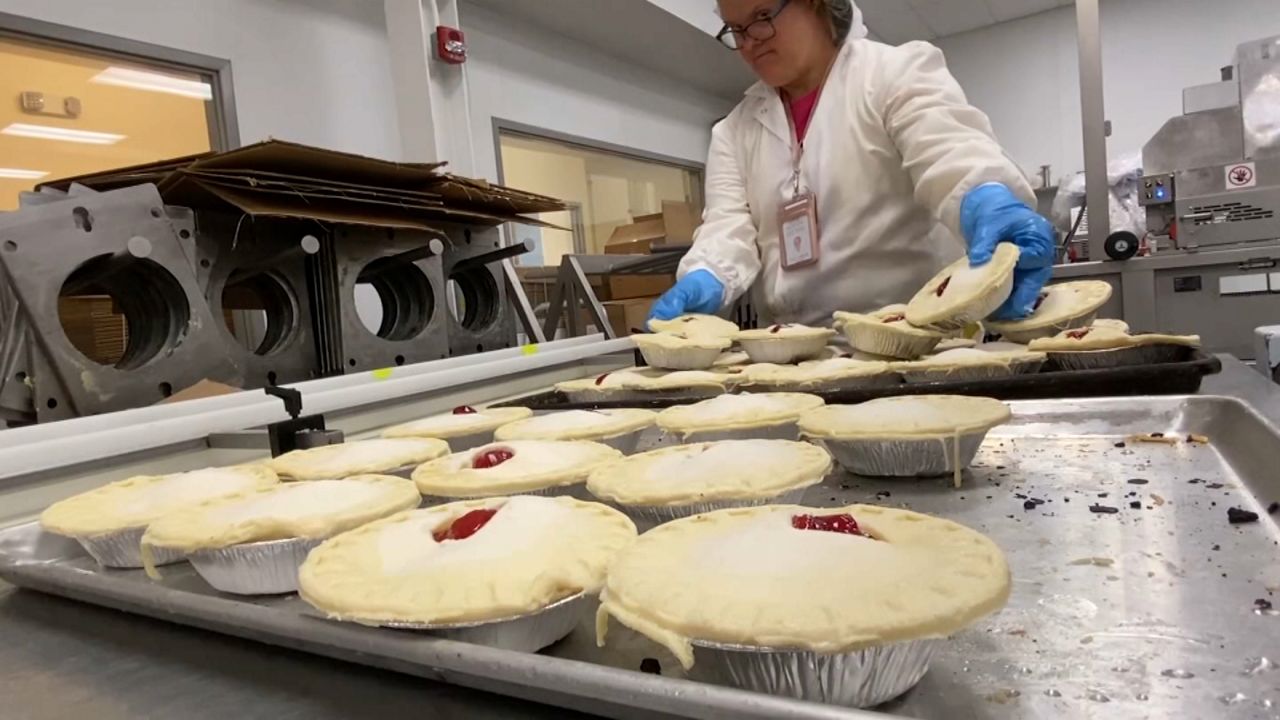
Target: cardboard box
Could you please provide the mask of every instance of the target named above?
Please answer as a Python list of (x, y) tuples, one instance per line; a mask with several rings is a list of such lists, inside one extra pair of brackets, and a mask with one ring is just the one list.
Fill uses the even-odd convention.
[(609, 275), (604, 294), (597, 290), (598, 299), (616, 301), (659, 296), (675, 284), (675, 274), (649, 274), (647, 275)]
[(637, 298), (620, 301), (612, 301), (603, 303), (610, 324), (615, 334), (619, 337), (625, 337), (633, 333), (633, 329), (643, 329), (651, 307), (658, 297)]
[(647, 254), (654, 246), (675, 245), (689, 245), (692, 241), (694, 232), (701, 223), (700, 212), (686, 202), (662, 201), (662, 213), (639, 216), (630, 224), (621, 226), (615, 229), (605, 247), (605, 254)]
[(687, 245), (692, 243), (695, 230), (701, 225), (701, 212), (688, 203), (681, 202), (663, 201), (663, 219), (665, 231), (665, 245)]

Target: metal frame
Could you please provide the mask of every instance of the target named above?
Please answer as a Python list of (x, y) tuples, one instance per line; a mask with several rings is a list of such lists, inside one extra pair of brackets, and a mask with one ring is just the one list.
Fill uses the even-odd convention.
[(1089, 209), (1089, 257), (1096, 260), (1105, 257), (1105, 242), (1110, 233), (1109, 200), (1110, 195), (1107, 172), (1107, 134), (1103, 77), (1099, 0), (1076, 0), (1077, 32), (1086, 187), (1086, 202)]
[(212, 102), (207, 105), (208, 110), (211, 148), (217, 152), (237, 148), (240, 144), (231, 64), (229, 60), (16, 15), (0, 11), (0, 37), (51, 45), (70, 50), (89, 51), (173, 69), (210, 75), (215, 89)]

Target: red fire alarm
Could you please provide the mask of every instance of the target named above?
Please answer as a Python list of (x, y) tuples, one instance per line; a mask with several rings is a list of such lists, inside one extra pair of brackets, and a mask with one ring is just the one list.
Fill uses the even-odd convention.
[(461, 64), (466, 61), (467, 51), (464, 34), (461, 30), (445, 26), (438, 26), (436, 31), (437, 47), (437, 52), (440, 59), (447, 63), (454, 64)]

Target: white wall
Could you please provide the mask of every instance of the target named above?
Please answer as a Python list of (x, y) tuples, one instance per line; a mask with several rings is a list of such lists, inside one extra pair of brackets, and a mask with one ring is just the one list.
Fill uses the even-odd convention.
[(227, 59), (232, 62), (241, 142), (245, 144), (272, 137), (392, 159), (399, 158), (400, 152), (382, 1), (373, 0), (0, 0), (0, 11)]
[[(1182, 88), (1219, 80), (1218, 68), (1232, 63), (1236, 44), (1280, 33), (1280, 4), (1273, 0), (1104, 0), (1102, 10), (1105, 100), (1114, 133), (1107, 144), (1111, 158), (1139, 150), (1168, 118), (1181, 113)], [(1001, 141), (1017, 162), (1033, 174), (1041, 164), (1052, 164), (1055, 179), (1083, 168), (1074, 8), (1065, 8), (935, 41), (945, 52), (951, 68), (974, 104), (989, 114)]]
[(497, 178), (492, 123), (494, 117), (595, 140), (697, 162), (705, 162), (712, 124), (730, 110), (732, 105), (682, 85), (679, 80), (635, 68), (579, 44), (522, 24), (514, 26), (485, 9), (465, 2), (460, 5), (461, 21), (469, 44), (468, 80), (477, 172), (492, 180)]

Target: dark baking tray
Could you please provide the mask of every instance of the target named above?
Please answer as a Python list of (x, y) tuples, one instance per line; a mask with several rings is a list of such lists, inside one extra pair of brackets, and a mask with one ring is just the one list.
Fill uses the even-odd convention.
[[(1103, 369), (1077, 370), (1045, 370), (1038, 373), (991, 380), (910, 384), (874, 388), (815, 393), (831, 404), (852, 404), (889, 396), (925, 394), (949, 394), (982, 396), (1005, 400), (1047, 399), (1114, 396), (1177, 395), (1197, 393), (1204, 377), (1222, 372), (1221, 360), (1198, 349), (1189, 349), (1186, 358), (1181, 361)], [(554, 390), (531, 395), (505, 402), (500, 406), (523, 406), (535, 410), (601, 409), (625, 407), (662, 408), (695, 402), (702, 398), (662, 399), (635, 401), (570, 402), (564, 394)]]

